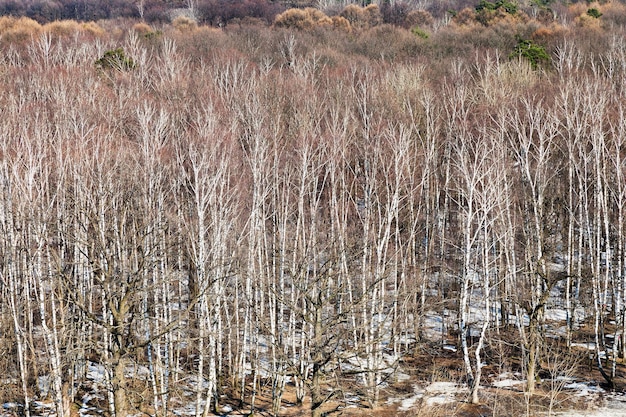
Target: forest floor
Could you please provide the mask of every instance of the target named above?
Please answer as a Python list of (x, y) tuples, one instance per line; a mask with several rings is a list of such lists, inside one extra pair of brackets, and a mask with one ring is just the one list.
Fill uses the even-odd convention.
[[(341, 412), (327, 414), (351, 417), (382, 417), (386, 416), (413, 417), (431, 417), (534, 416), (589, 417), (626, 417), (626, 392), (611, 391), (602, 386), (602, 377), (591, 363), (582, 363), (571, 376), (552, 379), (543, 377), (538, 384), (536, 393), (530, 400), (524, 393), (524, 381), (519, 373), (504, 372), (496, 373), (487, 367), (481, 390), (481, 405), (472, 405), (467, 400), (468, 391), (466, 385), (451, 380), (461, 377), (458, 370), (461, 364), (460, 359), (450, 356), (431, 358), (430, 365), (425, 365), (424, 357), (413, 358), (400, 365), (403, 369), (396, 381), (385, 385), (380, 394), (380, 405), (372, 409), (362, 401), (363, 397), (356, 386), (354, 392), (345, 392), (340, 402), (326, 404), (325, 410), (331, 411), (337, 408)], [(307, 400), (300, 406), (296, 406), (293, 387), (288, 387), (283, 400), (284, 407), (281, 415), (292, 417), (302, 417), (310, 415), (310, 404)], [(259, 395), (254, 416), (270, 416), (270, 397)], [(224, 403), (222, 407), (222, 416), (248, 416), (249, 409), (238, 409), (232, 404)], [(181, 409), (175, 415), (186, 415)]]
[[(520, 346), (505, 342), (519, 338), (514, 327), (499, 336), (501, 341), (484, 347), (483, 358), (485, 362), (481, 384), (479, 406), (468, 403), (468, 390), (465, 384), (462, 355), (454, 346), (453, 340), (442, 338), (441, 320), (438, 328), (434, 312), (427, 321), (429, 329), (427, 338), (439, 342), (423, 343), (411, 353), (394, 362), (388, 379), (380, 385), (378, 406), (373, 407), (365, 401), (367, 394), (362, 384), (341, 382), (347, 389), (323, 406), (328, 416), (339, 415), (350, 417), (417, 416), (431, 417), (456, 416), (462, 417), (501, 416), (626, 417), (626, 378), (618, 379), (614, 390), (608, 389), (593, 357), (593, 335), (583, 323), (577, 331), (570, 352), (562, 345), (563, 338), (548, 336), (560, 332), (560, 314), (552, 314), (556, 319), (548, 328), (553, 332), (545, 332), (547, 349), (542, 356), (535, 394), (529, 398), (524, 392), (525, 383), (518, 358), (521, 357)], [(87, 379), (91, 382), (80, 387), (71, 417), (101, 417), (107, 407), (104, 386), (104, 366), (90, 361), (87, 370)], [(192, 381), (187, 379), (170, 388), (170, 416), (195, 416), (195, 395), (191, 386)], [(310, 402), (306, 398), (303, 404), (297, 404), (294, 385), (288, 382), (283, 398), (281, 416), (300, 417), (310, 415)], [(235, 393), (224, 393), (219, 409), (222, 416), (238, 417), (251, 415), (249, 404), (242, 405), (230, 400), (239, 396)], [(271, 416), (271, 383), (262, 381), (255, 403), (254, 416)], [(32, 417), (54, 416), (52, 401), (34, 401)], [(4, 403), (0, 409), (0, 417), (15, 417), (25, 415), (16, 403)], [(146, 381), (148, 370), (139, 367), (131, 372), (133, 381), (144, 382), (143, 395), (150, 398), (150, 391)], [(45, 398), (48, 387), (45, 379), (40, 379), (40, 398)], [(616, 375), (626, 376), (626, 363), (617, 363)], [(136, 416), (152, 415), (154, 410), (144, 410)]]
[[(610, 390), (604, 387), (602, 377), (588, 357), (587, 361), (579, 362), (570, 375), (552, 378), (542, 369), (542, 377), (537, 386), (536, 394), (530, 400), (524, 393), (524, 381), (518, 372), (498, 372), (494, 367), (486, 367), (481, 390), (481, 405), (472, 405), (467, 400), (468, 394), (467, 385), (455, 381), (463, 378), (460, 371), (461, 357), (453, 353), (431, 356), (425, 353), (400, 363), (396, 381), (385, 384), (380, 394), (380, 406), (369, 408), (356, 386), (354, 392), (345, 392), (339, 403), (327, 403), (325, 409), (329, 411), (339, 408), (340, 412), (327, 414), (354, 417), (372, 416), (427, 417), (538, 416), (583, 417), (626, 417), (626, 393), (621, 386), (616, 390)], [(283, 400), (285, 406), (281, 415), (292, 417), (302, 417), (310, 415), (310, 404), (306, 402), (296, 407), (294, 392), (288, 389)], [(269, 416), (270, 398), (259, 396), (255, 415)], [(237, 410), (231, 405), (225, 405), (223, 416), (246, 416), (249, 410)], [(624, 365), (619, 365), (619, 371), (626, 371)]]
[[(520, 347), (504, 341), (519, 340), (518, 330), (512, 327), (501, 335), (502, 342), (485, 346), (482, 357), (489, 364), (484, 366), (480, 394), (481, 405), (473, 405), (468, 402), (468, 388), (464, 382), (463, 359), (450, 338), (442, 338), (446, 325), (432, 313), (426, 320), (426, 337), (430, 340), (441, 339), (437, 343), (422, 344), (411, 355), (407, 355), (397, 362), (389, 379), (381, 384), (378, 406), (372, 408), (364, 400), (366, 394), (362, 386), (354, 384), (351, 391), (344, 391), (337, 401), (326, 404), (325, 411), (337, 410), (341, 412), (327, 414), (354, 417), (370, 416), (375, 417), (391, 416), (460, 417), (505, 416), (626, 417), (626, 379), (616, 379), (616, 388), (612, 390), (607, 387), (594, 359), (593, 333), (589, 330), (591, 326), (580, 320), (569, 352), (563, 345), (564, 312), (556, 308), (547, 312), (546, 350), (539, 365), (536, 393), (530, 398), (524, 394), (525, 381), (520, 371), (521, 364), (513, 358), (521, 357)], [(310, 415), (310, 403), (296, 405), (294, 387), (288, 383), (283, 400), (282, 416), (301, 417)], [(269, 386), (257, 396), (255, 415), (269, 416), (271, 400)], [(223, 416), (246, 416), (250, 410), (238, 408), (233, 404), (224, 404)], [(616, 375), (626, 375), (626, 363), (617, 363)]]
[[(618, 386), (618, 390), (610, 390), (604, 387), (602, 378), (585, 347), (578, 346), (573, 349), (579, 352), (574, 364), (565, 374), (561, 365), (558, 376), (552, 377), (548, 369), (541, 368), (536, 394), (530, 400), (524, 393), (524, 381), (520, 373), (493, 366), (485, 366), (480, 394), (481, 405), (472, 405), (467, 402), (468, 389), (462, 382), (462, 357), (452, 349), (424, 349), (397, 364), (394, 380), (383, 383), (380, 393), (379, 406), (372, 408), (362, 400), (365, 396), (362, 387), (354, 386), (354, 392), (344, 392), (336, 402), (330, 402), (325, 405), (325, 410), (330, 411), (335, 409), (341, 412), (327, 414), (350, 417), (417, 416), (431, 417), (456, 416), (462, 417), (501, 416), (621, 417), (626, 416), (626, 386)], [(92, 364), (90, 370), (93, 386), (83, 386), (72, 417), (102, 416), (106, 405), (98, 365)], [(301, 405), (296, 404), (294, 387), (288, 383), (283, 400), (282, 416), (301, 417), (310, 415), (310, 404), (307, 400)], [(249, 405), (240, 406), (224, 397), (220, 406), (221, 416), (236, 417), (250, 415)], [(195, 412), (193, 396), (189, 393), (189, 402), (185, 404), (171, 399), (171, 416), (193, 416)], [(269, 387), (262, 388), (257, 396), (255, 416), (270, 416), (270, 404)], [(48, 402), (35, 402), (33, 415), (53, 417), (52, 404)], [(0, 417), (10, 417), (23, 415), (15, 403), (5, 403), (0, 411)], [(626, 366), (618, 364), (618, 373), (626, 375)]]

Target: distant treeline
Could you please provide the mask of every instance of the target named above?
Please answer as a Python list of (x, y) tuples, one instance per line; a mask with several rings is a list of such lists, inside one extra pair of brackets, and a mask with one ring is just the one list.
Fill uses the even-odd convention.
[[(150, 0), (110, 0), (106, 1), (94, 0), (0, 0), (0, 15), (25, 16), (33, 19), (41, 23), (46, 23), (57, 20), (65, 20), (70, 19), (84, 21), (95, 21), (104, 19), (127, 18), (142, 18), (150, 23), (170, 21), (173, 10), (190, 7), (187, 1)], [(234, 19), (255, 18), (271, 23), (275, 15), (283, 11), (285, 7), (280, 4), (266, 0), (245, 0), (241, 1), (225, 0), (201, 0), (193, 2), (195, 16), (200, 23), (213, 24), (230, 21)]]
[[(255, 20), (261, 23), (271, 24), (277, 15), (290, 8), (296, 7), (301, 8), (311, 6), (316, 2), (273, 0), (110, 0), (106, 1), (94, 0), (0, 0), (0, 16), (28, 17), (42, 24), (60, 20), (95, 21), (108, 19), (125, 18), (142, 19), (149, 23), (169, 22), (182, 9), (193, 9), (193, 14), (198, 23), (207, 25), (220, 26), (236, 22)], [(394, 1), (355, 1), (329, 0), (315, 6), (332, 15), (337, 15), (347, 5), (353, 3), (360, 6), (377, 3), (381, 10), (384, 23), (397, 24), (413, 9), (425, 10), (438, 18), (448, 15), (452, 15), (466, 7), (474, 8), (479, 0), (445, 0), (418, 2), (414, 0)], [(545, 6), (559, 1), (547, 0), (542, 2)]]

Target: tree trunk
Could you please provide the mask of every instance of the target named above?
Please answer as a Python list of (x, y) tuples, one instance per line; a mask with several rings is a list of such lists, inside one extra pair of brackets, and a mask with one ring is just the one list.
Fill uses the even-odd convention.
[(126, 364), (126, 360), (119, 351), (115, 351), (112, 355), (111, 362), (113, 374), (111, 380), (111, 386), (113, 394), (115, 417), (126, 417), (131, 415), (127, 395), (127, 382), (125, 372)]
[(528, 349), (528, 360), (526, 368), (526, 377), (527, 379), (525, 392), (529, 395), (533, 395), (535, 391), (537, 375), (538, 347), (538, 330), (536, 320), (532, 318), (528, 331), (529, 338)]

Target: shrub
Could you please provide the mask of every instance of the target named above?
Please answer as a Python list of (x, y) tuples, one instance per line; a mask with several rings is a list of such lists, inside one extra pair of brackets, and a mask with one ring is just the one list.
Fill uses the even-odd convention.
[(477, 24), (476, 18), (476, 14), (475, 10), (469, 8), (465, 8), (455, 14), (452, 20), (456, 25), (463, 26), (468, 26)]
[(193, 19), (187, 16), (181, 15), (177, 17), (172, 21), (173, 27), (177, 30), (184, 33), (191, 32), (195, 31), (198, 27), (197, 22)]
[(392, 25), (383, 24), (364, 31), (355, 44), (355, 52), (373, 60), (398, 60), (400, 61), (417, 56), (423, 50), (423, 42), (408, 31)]
[(155, 30), (149, 25), (145, 23), (141, 22), (142, 23), (137, 23), (133, 25), (132, 30), (134, 31), (144, 39), (147, 40), (153, 40), (158, 38), (164, 33), (159, 30)]
[(19, 43), (30, 40), (33, 37), (38, 36), (42, 29), (40, 24), (32, 19), (26, 17), (22, 17), (18, 19), (11, 17), (0, 18), (0, 35), (2, 39), (11, 42), (15, 42)]
[(594, 8), (589, 8), (586, 13), (587, 15), (597, 19), (601, 17), (603, 15), (598, 9)]
[(364, 10), (369, 26), (376, 26), (383, 23), (383, 18), (379, 7), (375, 4), (371, 4), (366, 6)]
[(328, 18), (325, 13), (317, 9), (313, 8), (304, 8), (305, 11), (310, 17), (314, 22), (322, 21)]
[(602, 5), (603, 20), (606, 20), (618, 26), (626, 26), (626, 8), (624, 4), (619, 2), (611, 2), (606, 4)]
[(523, 13), (518, 13), (517, 4), (514, 3), (507, 0), (499, 0), (494, 3), (485, 0), (481, 0), (480, 4), (475, 8), (476, 14), (476, 20), (485, 26), (487, 26), (504, 19), (518, 18), (524, 21), (527, 20), (527, 16)]
[(553, 23), (547, 26), (543, 26), (537, 29), (532, 33), (531, 38), (536, 43), (546, 46), (546, 48), (554, 47), (565, 38), (568, 32), (567, 28), (557, 23)]
[(146, 23), (141, 22), (133, 25), (132, 29), (139, 34), (144, 36), (148, 34), (149, 33), (153, 32), (152, 27)]
[(321, 27), (336, 28), (345, 31), (350, 31), (351, 27), (350, 22), (343, 18), (335, 16), (336, 17), (331, 18), (319, 10), (312, 8), (306, 8), (304, 9), (289, 9), (277, 16), (274, 22), (275, 27), (291, 28), (301, 30), (311, 30), (317, 27)]
[(327, 16), (324, 16), (316, 21), (316, 26), (325, 27), (331, 27), (333, 26), (333, 22), (331, 18)]
[(316, 25), (310, 14), (307, 10), (293, 8), (287, 10), (275, 17), (274, 26), (278, 27), (298, 29), (303, 30), (311, 29)]
[(354, 4), (350, 4), (344, 8), (340, 15), (349, 21), (351, 27), (358, 29), (365, 29), (382, 24), (383, 18), (380, 10), (377, 5), (371, 4), (364, 8)]
[(104, 29), (101, 27), (96, 23), (92, 21), (88, 22), (85, 22), (81, 23), (80, 28), (83, 32), (93, 36), (98, 37), (103, 36), (105, 33)]
[(576, 25), (580, 27), (593, 30), (597, 30), (601, 29), (602, 24), (600, 19), (591, 16), (585, 13), (578, 16), (575, 20)]
[(534, 19), (538, 22), (548, 25), (555, 21), (558, 14), (556, 11), (551, 8), (539, 8), (536, 12)]
[(4, 16), (0, 17), (0, 34), (13, 27), (14, 24), (17, 19), (15, 17), (11, 16)]
[(352, 27), (359, 28), (363, 28), (366, 24), (366, 19), (363, 8), (362, 8), (355, 4), (349, 4), (344, 8), (340, 14), (340, 16), (344, 18), (349, 22)]
[(60, 37), (66, 37), (81, 31), (81, 25), (77, 22), (73, 20), (63, 20), (61, 21), (55, 21), (44, 25), (43, 30), (55, 36)]
[(514, 50), (510, 55), (511, 58), (516, 58), (521, 57), (529, 61), (533, 69), (537, 69), (540, 64), (546, 64), (550, 62), (550, 57), (543, 46), (537, 44), (530, 40), (519, 38), (517, 44)]
[(352, 28), (349, 21), (345, 18), (340, 16), (333, 16), (332, 19), (332, 23), (334, 28), (340, 31), (346, 32), (347, 33), (351, 32)]
[(411, 33), (423, 39), (428, 39), (429, 35), (429, 34), (416, 25), (411, 29)]
[[(221, 29), (213, 28), (206, 26), (199, 26), (198, 29), (192, 32), (183, 33), (176, 37), (176, 41), (177, 49), (182, 55), (190, 57), (196, 57), (200, 59), (214, 55), (216, 50), (227, 51), (229, 47), (226, 35)], [(150, 32), (145, 35), (146, 39), (154, 43), (155, 47), (161, 48), (162, 43), (157, 41), (161, 34), (158, 30), (155, 32)]]
[(406, 21), (409, 26), (430, 27), (434, 24), (434, 19), (432, 15), (428, 11), (424, 10), (412, 10), (407, 16)]
[(128, 71), (134, 69), (136, 65), (133, 59), (125, 55), (123, 48), (116, 48), (118, 49), (110, 50), (106, 51), (102, 57), (98, 59), (95, 63), (96, 68), (100, 70), (107, 70)]
[(494, 3), (485, 0), (481, 0), (478, 6), (476, 6), (476, 12), (487, 11), (494, 11), (502, 9), (507, 13), (512, 14), (517, 14), (517, 4), (514, 3), (507, 0), (498, 0)]

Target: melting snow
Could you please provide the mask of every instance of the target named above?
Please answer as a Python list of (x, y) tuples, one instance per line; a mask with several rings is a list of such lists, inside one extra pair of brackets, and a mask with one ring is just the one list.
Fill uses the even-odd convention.
[(414, 385), (414, 395), (402, 399), (394, 398), (389, 399), (387, 403), (400, 402), (400, 406), (397, 408), (401, 411), (407, 411), (415, 407), (416, 404), (421, 400), (425, 401), (425, 404), (430, 406), (435, 405), (440, 405), (450, 403), (456, 401), (456, 393), (464, 391), (464, 387), (460, 386), (453, 382), (434, 382), (422, 389), (419, 385)]
[(563, 385), (564, 389), (572, 390), (577, 391), (576, 396), (586, 396), (591, 394), (595, 394), (605, 392), (605, 390), (598, 386), (588, 384), (588, 383), (577, 382), (574, 382)]
[(455, 397), (457, 392), (464, 391), (464, 388), (453, 382), (434, 382), (425, 388), (425, 391), (428, 396), (426, 398), (426, 404), (430, 406), (433, 405), (440, 405), (450, 403), (455, 401), (457, 399)]
[(412, 408), (413, 408), (419, 399), (423, 398), (423, 394), (419, 393), (421, 394), (416, 394), (410, 397), (406, 398), (401, 401), (401, 405), (398, 409), (401, 411), (407, 411)]
[(501, 380), (495, 381), (491, 384), (493, 387), (500, 388), (510, 388), (515, 386), (520, 385), (526, 382), (525, 380), (505, 379)]

